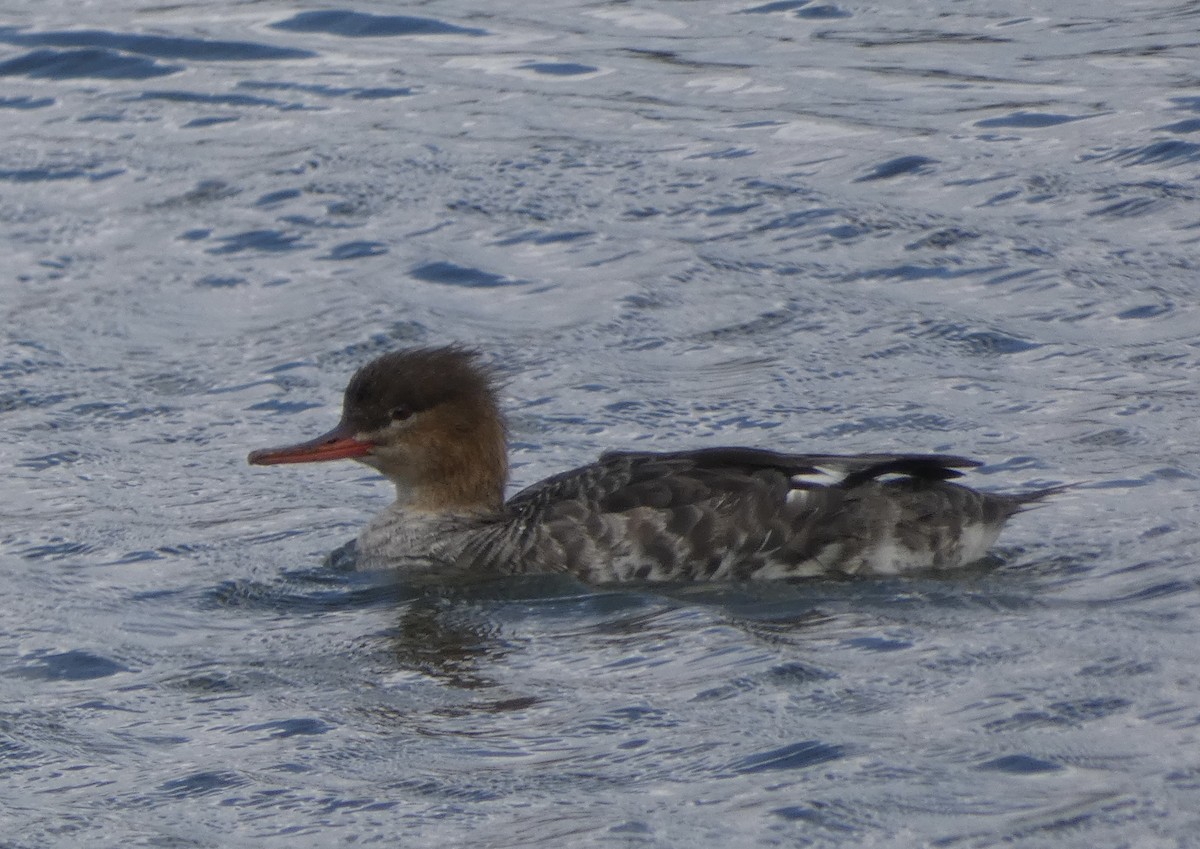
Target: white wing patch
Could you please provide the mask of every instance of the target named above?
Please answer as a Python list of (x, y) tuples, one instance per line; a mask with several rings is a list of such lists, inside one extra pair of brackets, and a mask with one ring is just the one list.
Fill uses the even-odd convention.
[(844, 477), (846, 471), (832, 466), (815, 467), (813, 472), (794, 474), (789, 477), (790, 487), (785, 497), (785, 502), (787, 506), (798, 507), (803, 506), (810, 498), (815, 490), (822, 489)]
[(842, 479), (846, 473), (845, 469), (830, 465), (826, 466), (814, 467), (814, 472), (794, 474), (790, 478), (790, 482), (797, 487), (820, 487), (828, 485), (832, 479)]
[(800, 489), (789, 489), (785, 498), (785, 503), (790, 506), (802, 506), (811, 494), (811, 489), (802, 488)]

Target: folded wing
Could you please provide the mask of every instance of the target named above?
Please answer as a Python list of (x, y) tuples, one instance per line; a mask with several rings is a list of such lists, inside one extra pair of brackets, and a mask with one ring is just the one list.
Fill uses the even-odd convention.
[(891, 574), (921, 568), (947, 568), (980, 558), (1024, 499), (1018, 496), (985, 494), (948, 482), (979, 463), (959, 456), (905, 454), (828, 455), (790, 454), (747, 448), (720, 448), (670, 453), (608, 452), (595, 464), (552, 477), (511, 497), (503, 538), (513, 555), (513, 571), (570, 571), (597, 582), (617, 580), (737, 580), (830, 574)]

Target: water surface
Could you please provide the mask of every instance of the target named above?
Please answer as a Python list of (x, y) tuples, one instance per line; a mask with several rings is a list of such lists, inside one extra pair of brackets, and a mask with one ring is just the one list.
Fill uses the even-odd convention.
[[(1196, 9), (1187, 3), (1093, 4), (702, 2), (292, 6), (274, 3), (73, 4), (0, 2), (0, 234), (6, 252), (0, 398), (4, 487), (0, 572), (7, 601), (0, 631), (0, 819), (10, 846), (436, 846), (1189, 846), (1200, 806), (1196, 473), (1200, 96), (1194, 72)], [(986, 459), (979, 485), (1002, 490), (1074, 481), (1076, 490), (1014, 520), (991, 562), (952, 577), (749, 586), (595, 589), (548, 577), (429, 592), (330, 557), (389, 496), (376, 477), (357, 465), (250, 469), (246, 451), (327, 430), (350, 372), (386, 349), (454, 341), (479, 345), (503, 376), (513, 438), (514, 488), (611, 449), (740, 444), (817, 451), (952, 451)]]

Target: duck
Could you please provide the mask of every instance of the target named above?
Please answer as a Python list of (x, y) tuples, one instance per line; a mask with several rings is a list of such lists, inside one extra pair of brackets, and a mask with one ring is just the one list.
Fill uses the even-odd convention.
[(711, 447), (665, 452), (609, 450), (592, 463), (556, 474), (505, 498), (509, 475), (507, 429), (498, 398), (498, 381), (478, 350), (458, 344), (390, 351), (358, 368), (345, 388), (340, 421), (332, 430), (306, 442), (251, 451), (247, 462), (259, 466), (353, 459), (374, 469), (395, 486), (395, 501), (366, 524), (357, 540), (357, 568), (395, 568), (415, 579), (442, 581), (562, 572), (586, 583), (755, 581), (836, 576), (891, 576), (961, 568), (984, 559), (1008, 520), (1061, 488), (1015, 493), (979, 491), (955, 481), (981, 462), (954, 455), (913, 453), (805, 454), (750, 447)]

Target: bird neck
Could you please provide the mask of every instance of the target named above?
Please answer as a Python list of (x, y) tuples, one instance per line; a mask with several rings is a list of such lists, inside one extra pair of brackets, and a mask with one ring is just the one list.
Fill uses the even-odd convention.
[(493, 512), (502, 508), (508, 474), (506, 430), (502, 416), (493, 405), (465, 409), (448, 408), (439, 412), (438, 419), (425, 435), (419, 453), (411, 458), (410, 474), (392, 478), (397, 488), (397, 504), (407, 510), (432, 514)]

